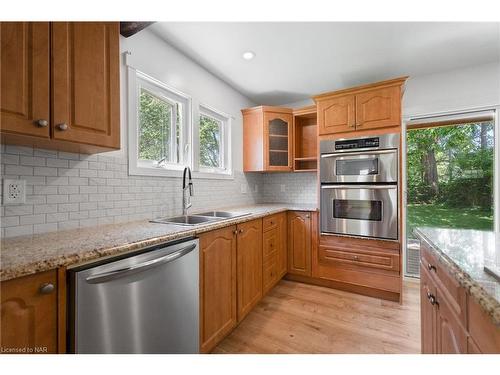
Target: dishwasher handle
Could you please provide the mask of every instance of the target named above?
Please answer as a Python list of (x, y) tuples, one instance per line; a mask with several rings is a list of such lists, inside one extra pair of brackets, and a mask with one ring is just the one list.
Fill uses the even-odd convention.
[(163, 264), (171, 262), (187, 254), (196, 248), (197, 244), (194, 243), (175, 252), (141, 263), (124, 268), (89, 276), (86, 279), (87, 282), (91, 284), (95, 284), (112, 280), (123, 277), (129, 275), (141, 272)]

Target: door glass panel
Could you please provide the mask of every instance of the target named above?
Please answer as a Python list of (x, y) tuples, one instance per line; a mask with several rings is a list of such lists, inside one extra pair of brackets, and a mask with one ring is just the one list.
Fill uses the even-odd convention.
[(336, 175), (352, 175), (356, 176), (365, 175), (375, 175), (379, 173), (378, 158), (374, 158), (370, 159), (354, 159), (336, 160)]
[(288, 123), (281, 119), (274, 119), (269, 121), (269, 137), (268, 141), (269, 147), (269, 166), (279, 166), (288, 167)]
[(382, 221), (382, 201), (366, 200), (353, 200), (335, 199), (333, 202), (333, 217), (335, 218), (350, 219), (361, 220)]

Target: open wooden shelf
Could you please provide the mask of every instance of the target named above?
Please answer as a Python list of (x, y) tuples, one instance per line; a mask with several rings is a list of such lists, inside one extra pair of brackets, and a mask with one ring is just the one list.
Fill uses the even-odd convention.
[(316, 106), (310, 106), (294, 110), (294, 125), (293, 129), (294, 133), (294, 172), (313, 172), (317, 171), (317, 123)]

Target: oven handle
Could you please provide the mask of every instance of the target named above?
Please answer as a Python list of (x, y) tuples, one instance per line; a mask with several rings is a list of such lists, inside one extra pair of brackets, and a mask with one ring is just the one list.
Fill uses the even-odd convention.
[(321, 189), (382, 189), (397, 189), (397, 185), (323, 185), (322, 184)]
[(343, 152), (333, 153), (321, 154), (321, 158), (339, 157), (350, 156), (360, 156), (367, 155), (365, 156), (383, 154), (397, 153), (397, 149), (385, 149), (383, 150), (366, 151), (360, 152)]

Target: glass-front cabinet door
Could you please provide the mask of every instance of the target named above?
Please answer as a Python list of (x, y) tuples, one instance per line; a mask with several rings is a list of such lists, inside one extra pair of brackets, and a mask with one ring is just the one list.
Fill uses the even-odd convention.
[(264, 115), (264, 120), (265, 130), (264, 134), (265, 142), (265, 157), (266, 169), (272, 171), (288, 171), (292, 169), (292, 114), (266, 112)]

